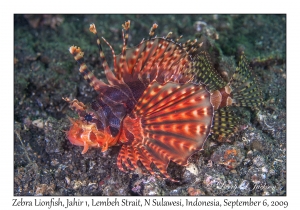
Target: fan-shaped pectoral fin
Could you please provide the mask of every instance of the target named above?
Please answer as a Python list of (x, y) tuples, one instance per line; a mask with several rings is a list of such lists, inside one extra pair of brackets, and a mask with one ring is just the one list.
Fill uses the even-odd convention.
[(131, 154), (130, 160), (139, 160), (149, 172), (154, 171), (150, 165), (153, 163), (166, 178), (171, 179), (167, 172), (167, 168), (170, 161), (174, 162), (181, 165), (186, 165), (189, 157), (196, 151), (201, 149), (206, 139), (210, 132), (213, 115), (213, 108), (210, 102), (210, 95), (204, 86), (191, 84), (190, 83), (181, 85), (173, 82), (169, 82), (161, 85), (155, 81), (150, 84), (141, 97), (131, 115), (127, 116), (123, 122), (124, 135), (120, 138), (133, 138), (127, 141), (128, 146), (135, 148), (127, 151), (128, 158)]

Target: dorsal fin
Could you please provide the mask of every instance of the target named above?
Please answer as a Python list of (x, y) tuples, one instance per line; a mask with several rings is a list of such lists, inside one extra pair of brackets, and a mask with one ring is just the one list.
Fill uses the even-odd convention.
[(206, 52), (200, 52), (196, 57), (195, 61), (194, 61), (192, 66), (189, 70), (188, 73), (194, 74), (194, 78), (193, 82), (207, 85), (210, 91), (219, 90), (217, 89), (223, 88), (226, 84), (226, 83), (222, 78), (216, 71), (212, 66), (208, 55)]

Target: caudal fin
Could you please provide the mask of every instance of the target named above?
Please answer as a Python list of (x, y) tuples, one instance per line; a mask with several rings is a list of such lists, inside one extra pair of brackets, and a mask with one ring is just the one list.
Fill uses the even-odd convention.
[(255, 79), (250, 70), (250, 68), (248, 64), (247, 63), (246, 58), (244, 54), (242, 54), (237, 68), (230, 82), (230, 86), (232, 87), (232, 95), (234, 100), (234, 104), (238, 106), (256, 107), (261, 105), (262, 103), (262, 93)]

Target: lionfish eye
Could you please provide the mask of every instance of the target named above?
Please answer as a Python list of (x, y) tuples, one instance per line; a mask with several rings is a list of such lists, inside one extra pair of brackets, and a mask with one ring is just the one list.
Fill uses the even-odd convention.
[(87, 122), (93, 121), (91, 120), (93, 119), (91, 114), (86, 114), (84, 118)]

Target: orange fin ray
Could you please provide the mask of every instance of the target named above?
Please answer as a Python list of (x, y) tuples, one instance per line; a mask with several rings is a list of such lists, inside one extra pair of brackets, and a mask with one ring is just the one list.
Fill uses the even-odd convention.
[(137, 161), (138, 163), (137, 153), (136, 155), (135, 147), (129, 146), (128, 149), (128, 159), (131, 164), (132, 165), (130, 169), (132, 170), (136, 170), (134, 169), (138, 168)]
[[(122, 162), (126, 167), (127, 171), (129, 170), (133, 170), (136, 169), (132, 166), (131, 165), (129, 159), (128, 161), (128, 156), (130, 147), (126, 146), (124, 148), (124, 155), (122, 157)], [(122, 148), (123, 150), (123, 147)]]
[(128, 170), (135, 170), (136, 167), (135, 167), (129, 157), (129, 154), (132, 154), (132, 150), (131, 152), (132, 147), (128, 146), (126, 147), (127, 149), (127, 153), (125, 157), (126, 157), (124, 161), (124, 163)]
[(138, 153), (140, 154), (139, 159), (140, 161), (146, 169), (146, 170), (152, 174), (154, 174), (152, 167), (151, 169), (152, 158), (148, 152), (143, 146), (139, 146), (138, 148), (137, 146)]
[(152, 155), (152, 161), (156, 167), (165, 178), (170, 179), (172, 181), (178, 181), (173, 179), (172, 179), (170, 175), (167, 172), (167, 168), (170, 161), (168, 158), (168, 157), (159, 156), (156, 151), (156, 150), (151, 149), (151, 147), (147, 147), (146, 145), (145, 150)]
[(117, 158), (117, 165), (120, 170), (124, 172), (125, 172), (129, 171), (125, 168), (124, 167), (122, 163), (124, 162), (124, 158), (127, 152), (126, 153), (127, 149), (126, 145), (123, 145), (121, 148), (121, 149)]

